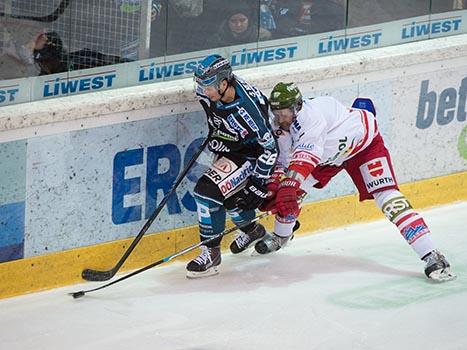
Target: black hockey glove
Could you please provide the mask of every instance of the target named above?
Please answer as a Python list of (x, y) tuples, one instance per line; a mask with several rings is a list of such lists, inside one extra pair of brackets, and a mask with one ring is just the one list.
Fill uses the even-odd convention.
[(243, 210), (252, 210), (258, 208), (263, 202), (267, 198), (268, 192), (266, 186), (262, 184), (259, 180), (254, 177), (250, 177), (246, 185), (237, 195), (236, 202), (236, 206)]

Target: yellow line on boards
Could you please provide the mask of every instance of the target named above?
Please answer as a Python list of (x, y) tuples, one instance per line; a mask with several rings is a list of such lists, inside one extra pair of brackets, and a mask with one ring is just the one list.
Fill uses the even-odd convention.
[[(134, 238), (122, 240), (19, 260), (4, 263), (0, 263), (0, 299), (23, 294), (83, 282), (80, 275), (83, 268), (90, 268), (106, 270), (112, 267), (120, 258)], [(308, 233), (319, 230), (342, 226), (349, 224), (383, 218), (383, 214), (377, 209), (373, 201), (359, 202), (356, 194), (332, 199), (305, 204), (300, 217), (301, 227), (299, 232)], [(425, 208), (467, 199), (467, 172), (463, 172), (401, 185), (401, 191), (409, 200), (414, 208)], [(197, 242), (199, 238), (196, 225), (183, 228), (145, 236), (122, 268), (122, 271), (134, 269), (147, 265)], [(272, 229), (273, 217), (269, 217), (265, 220), (267, 228)], [(224, 248), (230, 243), (232, 237), (223, 240)], [(195, 251), (181, 258), (186, 259), (195, 255)]]

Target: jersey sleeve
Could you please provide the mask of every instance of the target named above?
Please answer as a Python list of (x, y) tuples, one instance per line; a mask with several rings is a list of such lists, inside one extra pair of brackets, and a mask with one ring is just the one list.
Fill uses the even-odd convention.
[(265, 118), (258, 105), (256, 106), (257, 110), (248, 111), (243, 107), (239, 107), (238, 113), (244, 123), (241, 123), (248, 129), (248, 133), (245, 139), (245, 143), (252, 142), (256, 142), (263, 152), (258, 157), (253, 172), (253, 176), (262, 179), (266, 179), (273, 173), (278, 154), (278, 148), (276, 142), (276, 140), (273, 135), (272, 128), (267, 118)]
[(324, 146), (326, 135), (326, 122), (322, 113), (317, 110), (313, 110), (309, 112), (300, 114), (296, 121), (294, 122), (294, 126), (298, 131), (299, 136), (292, 153), (288, 169), (299, 173), (306, 179), (321, 161), (324, 151)]
[(276, 165), (276, 169), (284, 169), (288, 168), (291, 158), (292, 140), (291, 136), (289, 132), (278, 128), (274, 133), (276, 137), (276, 141), (278, 146), (279, 152)]

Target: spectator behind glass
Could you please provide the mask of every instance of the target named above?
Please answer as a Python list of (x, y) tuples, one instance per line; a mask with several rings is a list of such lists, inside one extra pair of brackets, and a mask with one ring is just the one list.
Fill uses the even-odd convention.
[[(270, 33), (273, 38), (275, 32), (277, 28), (276, 22), (274, 16), (275, 6), (276, 0), (261, 0), (260, 5), (260, 31), (264, 30)], [(265, 38), (268, 39), (270, 38)]]
[(63, 46), (63, 42), (57, 32), (48, 32), (44, 34), (45, 41), (44, 41), (43, 45), (35, 48), (33, 52), (33, 57), (36, 64), (40, 67), (40, 71), (39, 75), (43, 75), (57, 73), (67, 71), (67, 59), (65, 50)]
[(129, 62), (130, 60), (122, 58), (118, 56), (108, 55), (95, 51), (86, 48), (68, 53), (64, 47), (60, 36), (55, 32), (45, 32), (46, 43), (41, 47), (37, 47), (34, 49), (33, 56), (35, 63), (40, 67), (40, 71), (39, 75), (53, 74), (73, 70), (84, 69), (120, 63)]
[(0, 80), (32, 76), (37, 76), (41, 69), (35, 64), (33, 52), (37, 49), (42, 49), (47, 41), (45, 34), (45, 30), (42, 30), (34, 35), (26, 44), (20, 45), (13, 39), (11, 35), (8, 35), (5, 41), (4, 54), (0, 59)]
[(299, 1), (293, 0), (284, 0), (276, 4), (276, 20), (278, 37), (283, 37), (309, 34), (327, 32), (345, 28), (345, 23), (346, 11), (345, 7), (338, 3), (330, 0), (303, 0)]
[(259, 37), (260, 40), (266, 40), (271, 37), (271, 33), (267, 30), (258, 26), (258, 4), (252, 3), (252, 6), (237, 3), (234, 5), (230, 5), (226, 10), (226, 18), (215, 35), (212, 37), (211, 44), (214, 47), (219, 47), (257, 42)]

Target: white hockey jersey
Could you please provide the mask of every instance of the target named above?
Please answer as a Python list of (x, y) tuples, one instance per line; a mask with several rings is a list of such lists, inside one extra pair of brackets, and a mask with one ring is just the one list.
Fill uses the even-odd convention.
[(338, 166), (366, 148), (378, 133), (375, 117), (372, 113), (365, 110), (347, 108), (333, 97), (327, 96), (304, 100), (303, 105), (289, 131), (285, 131), (274, 125), (278, 140), (280, 151), (277, 167), (287, 168), (292, 164), (305, 164), (307, 169), (312, 169), (319, 165), (333, 165)]

